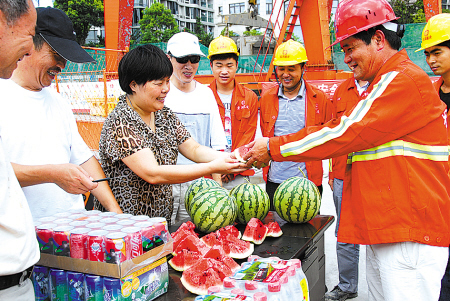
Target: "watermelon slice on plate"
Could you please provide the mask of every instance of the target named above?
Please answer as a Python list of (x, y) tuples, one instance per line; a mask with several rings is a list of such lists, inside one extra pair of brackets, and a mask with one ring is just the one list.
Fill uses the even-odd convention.
[(270, 237), (279, 237), (282, 235), (282, 231), (279, 225), (275, 220), (274, 222), (270, 222), (265, 226), (269, 229), (268, 230), (267, 236)]
[(235, 158), (239, 161), (243, 163), (247, 163), (245, 162), (247, 161), (242, 158), (249, 152), (251, 148), (244, 146), (238, 147), (240, 148), (235, 149), (233, 153)]
[(251, 218), (249, 222), (248, 222), (243, 235), (242, 240), (253, 242), (254, 244), (258, 244), (258, 245), (262, 243), (266, 237), (268, 230), (268, 229), (259, 219), (255, 218)]
[(198, 252), (184, 249), (179, 251), (178, 251), (173, 258), (169, 260), (169, 264), (173, 267), (172, 268), (178, 271), (183, 271), (197, 263), (203, 256), (204, 255)]

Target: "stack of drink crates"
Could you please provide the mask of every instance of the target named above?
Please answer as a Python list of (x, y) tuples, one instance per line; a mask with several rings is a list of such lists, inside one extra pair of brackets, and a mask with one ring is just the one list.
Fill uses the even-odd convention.
[(110, 212), (75, 210), (39, 219), (35, 223), (37, 237), (41, 254), (41, 258), (34, 270), (32, 278), (35, 290), (36, 300), (81, 300), (85, 301), (112, 300), (151, 300), (168, 291), (168, 268), (165, 256), (172, 252), (172, 240), (167, 228), (167, 221), (163, 218), (150, 218), (146, 216), (133, 216), (129, 214), (117, 214)]

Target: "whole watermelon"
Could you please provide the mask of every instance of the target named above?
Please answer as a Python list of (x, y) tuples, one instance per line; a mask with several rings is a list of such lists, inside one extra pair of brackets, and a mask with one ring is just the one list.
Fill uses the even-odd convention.
[(185, 207), (189, 214), (189, 212), (190, 204), (197, 193), (202, 190), (211, 187), (221, 187), (217, 182), (211, 179), (205, 178), (203, 177), (196, 180), (190, 185), (186, 191), (185, 196)]
[(243, 183), (233, 188), (229, 194), (235, 197), (238, 210), (237, 215), (237, 222), (243, 224), (247, 224), (251, 218), (256, 218), (260, 220), (263, 220), (269, 212), (270, 204), (270, 200), (268, 194), (259, 186), (254, 184), (248, 183)]
[(304, 223), (309, 221), (316, 216), (319, 211), (321, 203), (321, 197), (318, 189), (316, 185), (306, 178), (293, 177), (286, 180), (278, 186), (274, 194), (274, 207), (279, 216), (288, 222), (295, 223)]
[(227, 190), (221, 187), (212, 187), (201, 190), (199, 193), (197, 193), (190, 204), (190, 210), (189, 210), (192, 222), (194, 223), (197, 229), (203, 232), (208, 233), (232, 224), (235, 222), (237, 215), (237, 210), (236, 201), (233, 197), (229, 195)]

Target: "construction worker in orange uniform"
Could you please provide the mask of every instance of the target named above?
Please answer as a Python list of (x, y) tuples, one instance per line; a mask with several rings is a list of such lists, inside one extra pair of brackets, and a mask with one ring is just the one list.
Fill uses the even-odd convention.
[(366, 245), (366, 273), (370, 300), (438, 300), (443, 275), (448, 261), (450, 237), (450, 186), (446, 121), (446, 106), (439, 98), (427, 74), (409, 59), (405, 49), (399, 51), (404, 28), (396, 23), (397, 17), (387, 0), (345, 0), (340, 2), (336, 12), (335, 27), (336, 39), (345, 53), (344, 61), (353, 71), (355, 79), (368, 81), (370, 85), (347, 116), (332, 120), (321, 126), (307, 127), (294, 134), (270, 138), (260, 138), (248, 145), (251, 149), (244, 157), (249, 165), (254, 164), (258, 167), (271, 161), (303, 161), (330, 158), (348, 154), (338, 238), (340, 242)]
[[(275, 53), (273, 63), (276, 68), (275, 72), (280, 85), (272, 85), (267, 89), (263, 88), (260, 103), (260, 124), (263, 137), (271, 137), (294, 133), (306, 126), (312, 126), (321, 125), (331, 118), (332, 108), (330, 101), (324, 92), (306, 82), (303, 78), (305, 64), (308, 60), (306, 51), (302, 44), (291, 39), (279, 45)], [(317, 185), (321, 194), (323, 173), (322, 160), (310, 162), (274, 162), (263, 170), (263, 174), (266, 181), (266, 190), (272, 203), (275, 190), (283, 181), (291, 177), (305, 175)]]
[[(330, 291), (325, 294), (325, 301), (351, 299), (358, 296), (359, 252), (360, 246), (357, 244), (349, 244), (341, 242), (337, 242), (336, 247), (337, 258), (339, 274), (339, 283)], [(335, 110), (333, 116), (340, 117), (348, 112), (358, 103), (360, 96), (367, 88), (369, 83), (365, 81), (359, 81), (352, 77), (342, 82), (335, 91), (332, 102)], [(336, 210), (337, 219), (335, 233), (336, 237), (339, 228), (345, 170), (347, 163), (347, 154), (339, 157), (330, 159), (329, 184), (333, 192), (333, 198)]]
[[(231, 152), (235, 149), (252, 141), (255, 137), (257, 125), (258, 111), (258, 99), (256, 94), (251, 90), (236, 82), (235, 77), (238, 66), (238, 58), (239, 54), (236, 44), (231, 38), (220, 36), (210, 43), (208, 56), (214, 79), (209, 86), (215, 97), (224, 128), (227, 141), (226, 151)], [(254, 170), (250, 169), (240, 174), (234, 174), (222, 175), (222, 186), (229, 189), (246, 182), (245, 178), (255, 174)]]
[[(434, 83), (436, 90), (439, 94), (440, 98), (447, 106), (447, 127), (449, 122), (450, 88), (450, 14), (447, 13), (434, 16), (430, 18), (423, 30), (421, 48), (416, 51), (424, 50), (427, 63), (435, 75), (441, 75), (438, 81)], [(441, 291), (439, 301), (450, 300), (450, 259), (447, 265), (446, 270), (441, 282)], [(450, 134), (448, 137), (448, 143), (450, 146)]]

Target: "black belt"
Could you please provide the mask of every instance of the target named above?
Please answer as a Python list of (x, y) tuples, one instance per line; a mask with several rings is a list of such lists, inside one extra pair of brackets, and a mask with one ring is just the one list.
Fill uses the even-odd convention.
[(33, 269), (33, 266), (30, 267), (24, 271), (16, 274), (10, 275), (0, 276), (0, 290), (3, 290), (17, 285), (21, 285), (24, 281), (31, 277)]

